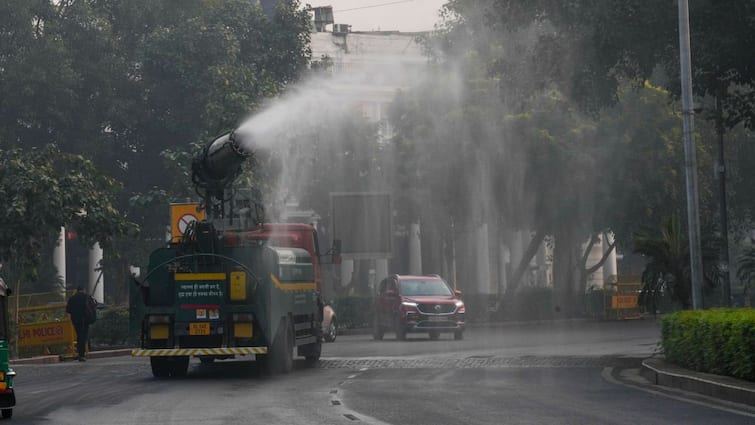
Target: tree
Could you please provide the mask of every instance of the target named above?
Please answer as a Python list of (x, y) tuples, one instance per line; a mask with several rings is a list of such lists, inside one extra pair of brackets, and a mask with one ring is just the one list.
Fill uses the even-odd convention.
[[(492, 196), (498, 208), (491, 211), (502, 215), (501, 222), (515, 229), (534, 230), (534, 235), (519, 264), (514, 264), (513, 274), (508, 282), (507, 295), (514, 296), (521, 279), (546, 236), (555, 234), (554, 272), (556, 305), (567, 314), (572, 305), (576, 309), (575, 298), (586, 276), (584, 265), (586, 258), (580, 246), (595, 233), (605, 229), (595, 215), (595, 192), (598, 169), (593, 150), (597, 142), (595, 135), (595, 122), (572, 104), (563, 84), (545, 74), (552, 62), (536, 54), (537, 44), (532, 41), (553, 32), (546, 28), (528, 24), (504, 29), (496, 19), (498, 11), (490, 13), (494, 2), (451, 1), (445, 8), (447, 24), (436, 44), (440, 50), (439, 58), (449, 64), (471, 72), (475, 78), (488, 81), (487, 97), (498, 97), (497, 102), (490, 102), (485, 106), (497, 105), (500, 117), (489, 116), (487, 121), (499, 122), (498, 136), (475, 144), (486, 145), (485, 159), (495, 159), (488, 167), (499, 171), (492, 187), (505, 188)], [(485, 138), (491, 133), (475, 135)], [(494, 157), (488, 153), (498, 151)]]
[(755, 213), (755, 187), (751, 183), (755, 177), (755, 169), (751, 166), (755, 153), (755, 131), (745, 128), (742, 124), (727, 132), (727, 195), (731, 201), (729, 213), (734, 229), (734, 234), (741, 235), (748, 234), (752, 226), (753, 211)]
[(743, 288), (744, 302), (746, 306), (750, 306), (750, 298), (749, 291), (755, 279), (755, 247), (750, 246), (741, 254), (737, 260), (738, 265), (737, 276), (743, 284)]
[[(154, 246), (156, 240), (162, 240), (168, 201), (192, 192), (188, 178), (170, 166), (173, 152), (191, 152), (191, 142), (205, 144), (218, 134), (234, 128), (239, 119), (259, 107), (263, 99), (278, 94), (305, 71), (309, 58), (309, 16), (296, 0), (278, 1), (276, 14), (269, 18), (263, 15), (256, 0), (175, 0), (91, 1), (13, 0), (0, 4), (0, 148), (41, 147), (54, 142), (63, 151), (90, 159), (103, 173), (123, 183), (123, 190), (117, 193), (113, 206), (136, 220), (145, 231), (132, 248)], [(113, 259), (110, 252), (106, 257), (106, 266), (117, 284), (124, 282), (129, 263), (144, 257), (129, 249), (121, 253), (130, 258)]]
[[(634, 239), (634, 252), (647, 257), (648, 261), (642, 275), (642, 287), (639, 301), (647, 306), (654, 306), (658, 296), (664, 293), (668, 293), (674, 301), (680, 303), (683, 309), (689, 309), (691, 305), (691, 289), (690, 262), (688, 242), (682, 227), (676, 217), (672, 216), (663, 221), (658, 231), (638, 233)], [(719, 279), (718, 272), (715, 266), (717, 248), (714, 241), (709, 239), (703, 242), (703, 252), (704, 280), (709, 289), (713, 287)]]
[[(599, 215), (606, 226), (610, 226), (620, 240), (628, 241), (649, 223), (662, 223), (669, 215), (686, 216), (686, 194), (684, 190), (684, 158), (679, 113), (668, 92), (659, 87), (647, 83), (641, 88), (624, 86), (618, 94), (619, 104), (601, 111), (597, 126), (597, 137), (600, 142), (595, 148), (594, 154), (599, 164), (601, 178), (600, 191), (597, 195), (601, 199)], [(701, 216), (712, 217), (715, 210), (712, 174), (706, 171), (713, 168), (712, 139), (703, 138), (697, 145), (699, 192)], [(703, 132), (711, 130), (709, 123), (702, 122), (698, 129)]]
[[(679, 93), (678, 50), (678, 11), (675, 2), (658, 3), (652, 0), (583, 0), (570, 2), (499, 0), (472, 1), (468, 0), (453, 0), (446, 6), (448, 13), (474, 19), (465, 23), (465, 30), (481, 33), (486, 31), (501, 36), (535, 25), (544, 30), (534, 35), (536, 41), (533, 50), (539, 59), (535, 71), (536, 78), (556, 83), (561, 91), (587, 109), (596, 111), (617, 101), (618, 88), (626, 77), (641, 84), (661, 66), (667, 73), (666, 86), (672, 93)], [(712, 0), (691, 0), (690, 7), (694, 93), (701, 97), (708, 95), (721, 97), (725, 105), (726, 127), (731, 128), (741, 121), (752, 126), (755, 113), (755, 103), (752, 102), (755, 74), (746, 53), (751, 50), (750, 36), (755, 28), (755, 3), (749, 0), (733, 0), (724, 7)]]
[[(499, 230), (491, 236), (497, 242), (504, 237), (504, 224), (511, 225), (519, 210), (517, 194), (524, 170), (516, 152), (518, 145), (505, 137), (505, 112), (495, 89), (495, 82), (478, 74), (474, 64), (466, 64), (458, 69), (439, 63), (430, 70), (421, 84), (399, 93), (389, 111), (396, 133), (389, 147), (389, 161), (384, 166), (388, 171), (397, 211), (395, 222), (404, 228), (419, 220), (422, 226), (423, 264), (426, 268), (449, 275), (454, 260), (459, 262), (459, 275), (467, 275), (470, 283), (475, 280), (475, 248), (471, 235), (484, 224)], [(526, 218), (517, 216), (517, 224)]]
[(186, 0), (179, 5), (172, 1), (137, 0), (125, 3), (100, 0), (86, 2), (37, 0), (4, 2), (0, 22), (4, 41), (0, 50), (0, 142), (5, 146), (41, 146), (53, 142), (68, 152), (85, 155), (127, 186), (119, 205), (124, 207), (131, 193), (151, 190), (157, 181), (165, 179), (159, 153), (196, 141), (204, 142), (236, 125), (238, 120), (259, 106), (263, 99), (277, 94), (305, 70), (309, 59), (309, 14), (294, 0), (277, 2), (277, 12), (271, 19), (263, 15), (256, 0)]
[[(682, 175), (678, 156), (680, 118), (670, 101), (678, 89), (678, 61), (677, 12), (674, 3), (657, 4), (646, 0), (612, 1), (583, 0), (570, 2), (490, 0), (452, 0), (445, 7), (446, 25), (438, 42), (447, 62), (476, 63), (484, 69), (487, 77), (498, 82), (499, 93), (509, 114), (518, 117), (516, 138), (521, 138), (527, 170), (546, 173), (531, 174), (529, 190), (536, 194), (532, 209), (537, 237), (526, 253), (534, 255), (542, 231), (563, 233), (555, 239), (554, 265), (555, 295), (582, 290), (584, 278), (592, 270), (585, 267), (587, 252), (578, 246), (609, 228), (624, 242), (645, 222), (659, 222), (663, 214), (683, 209), (683, 192), (677, 188)], [(705, 21), (692, 36), (705, 39), (691, 55), (702, 59), (694, 64), (696, 72), (707, 74), (695, 85), (698, 96), (709, 95), (725, 80), (728, 90), (747, 91), (752, 89), (752, 69), (740, 60), (747, 50), (745, 41), (752, 32), (752, 2), (739, 1), (731, 6), (742, 14), (738, 16), (720, 16), (727, 13), (706, 0), (694, 2), (692, 21)], [(702, 172), (701, 176), (701, 203), (704, 211), (711, 212), (712, 186), (709, 174)], [(701, 171), (709, 168), (711, 139), (698, 144)], [(565, 107), (554, 104), (544, 107), (540, 99), (557, 92)], [(531, 259), (525, 257), (514, 273), (515, 282)], [(730, 39), (721, 28), (731, 24), (738, 40)], [(661, 90), (645, 83), (649, 80), (661, 82), (668, 90)], [(534, 111), (542, 111), (536, 119), (527, 120)], [(705, 134), (712, 126), (703, 125), (698, 128)], [(737, 123), (726, 120), (727, 127)], [(569, 117), (558, 122), (558, 116)]]
[(35, 280), (43, 248), (56, 239), (60, 232), (61, 226), (65, 226), (87, 244), (98, 242), (104, 247), (108, 247), (113, 239), (137, 230), (135, 226), (127, 221), (114, 207), (114, 192), (120, 187), (114, 180), (98, 171), (89, 160), (77, 155), (61, 153), (55, 145), (49, 145), (42, 148), (0, 150), (0, 199), (4, 200), (0, 222), (0, 262), (11, 265), (16, 288), (22, 280)]
[[(114, 38), (131, 40), (125, 53), (128, 60), (128, 87), (124, 88), (124, 97), (129, 102), (120, 114), (113, 117), (114, 141), (113, 148), (103, 160), (120, 166), (113, 169), (116, 176), (128, 182), (128, 192), (145, 192), (153, 189), (155, 182), (164, 181), (166, 185), (157, 185), (164, 189), (188, 182), (181, 174), (166, 173), (163, 152), (192, 152), (191, 143), (205, 144), (218, 135), (231, 130), (248, 114), (258, 108), (264, 99), (278, 94), (304, 71), (309, 58), (309, 18), (306, 12), (298, 8), (298, 1), (278, 1), (278, 11), (272, 19), (263, 15), (255, 0), (201, 1), (181, 2), (180, 8), (170, 1), (155, 2), (142, 11), (108, 3), (104, 7), (115, 31)], [(140, 25), (142, 19), (149, 24)], [(133, 33), (140, 34), (135, 40)]]
[[(401, 202), (421, 214), (424, 230), (428, 222), (442, 224), (441, 228), (471, 229), (481, 222), (495, 224), (499, 232), (498, 239), (505, 240), (508, 229), (534, 229), (534, 236), (519, 264), (514, 264), (513, 277), (508, 281), (507, 296), (513, 296), (532, 258), (547, 235), (556, 235), (556, 257), (558, 288), (564, 288), (557, 305), (566, 306), (572, 305), (583, 277), (576, 271), (581, 258), (582, 270), (586, 260), (580, 245), (599, 228), (594, 229), (594, 196), (597, 167), (594, 154), (596, 124), (571, 104), (554, 85), (547, 82), (534, 82), (529, 71), (535, 60), (528, 53), (530, 33), (525, 31), (505, 40), (496, 37), (484, 27), (474, 25), (478, 10), (471, 7), (441, 35), (435, 55), (439, 59), (437, 83), (432, 77), (427, 84), (398, 99), (393, 116), (397, 126), (396, 150), (402, 161), (398, 161), (399, 191), (407, 202)], [(492, 64), (515, 72), (492, 72)], [(506, 54), (509, 49), (525, 52), (520, 56)]]

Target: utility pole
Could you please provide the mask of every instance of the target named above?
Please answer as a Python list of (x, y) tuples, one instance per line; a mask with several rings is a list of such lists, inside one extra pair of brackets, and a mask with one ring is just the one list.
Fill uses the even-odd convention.
[(694, 140), (694, 113), (692, 97), (691, 64), (688, 0), (678, 0), (681, 83), (683, 128), (684, 141), (687, 202), (687, 211), (690, 253), (692, 306), (694, 310), (702, 308), (702, 264), (697, 176), (696, 151)]
[(731, 291), (729, 269), (728, 227), (726, 189), (726, 174), (724, 144), (724, 136), (725, 130), (723, 116), (722, 94), (716, 96), (715, 109), (716, 107), (716, 128), (718, 140), (718, 160), (716, 166), (717, 175), (719, 182), (719, 207), (722, 245), (721, 249), (720, 268), (722, 275), (722, 292), (723, 304), (726, 308), (731, 306)]

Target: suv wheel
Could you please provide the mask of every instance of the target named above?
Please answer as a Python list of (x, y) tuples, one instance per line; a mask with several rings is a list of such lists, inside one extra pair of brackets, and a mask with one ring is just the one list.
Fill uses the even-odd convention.
[(462, 340), (463, 338), (463, 331), (455, 331), (454, 334), (454, 339), (457, 340)]
[(327, 342), (333, 342), (336, 340), (337, 334), (337, 327), (336, 318), (334, 317), (328, 327), (326, 331), (324, 336), (324, 340)]

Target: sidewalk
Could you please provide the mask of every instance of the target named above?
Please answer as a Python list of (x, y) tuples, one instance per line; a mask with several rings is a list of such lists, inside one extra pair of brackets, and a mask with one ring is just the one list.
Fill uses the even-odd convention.
[(666, 362), (658, 358), (650, 358), (643, 361), (640, 374), (654, 384), (688, 391), (731, 402), (755, 406), (755, 383), (730, 377), (692, 371)]

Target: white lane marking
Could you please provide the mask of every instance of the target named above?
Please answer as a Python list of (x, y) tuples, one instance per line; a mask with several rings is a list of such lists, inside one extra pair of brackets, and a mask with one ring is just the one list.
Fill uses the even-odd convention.
[[(722, 406), (715, 404), (680, 396), (676, 396), (671, 394), (642, 387), (637, 385), (629, 384), (616, 380), (612, 375), (613, 367), (604, 367), (600, 375), (607, 381), (614, 384), (632, 388), (638, 390), (651, 394), (665, 397), (684, 402), (698, 405), (730, 413), (748, 417), (755, 418), (755, 414)], [(719, 403), (736, 404), (724, 400), (720, 400), (696, 393), (689, 393), (679, 390), (675, 391), (684, 394), (689, 394), (694, 396), (708, 399)], [(669, 390), (673, 390), (671, 387)]]
[[(394, 425), (375, 418), (348, 408), (343, 401), (344, 397), (343, 398), (344, 392), (342, 388), (340, 389), (341, 397), (339, 398), (331, 397), (331, 408), (338, 414), (353, 421), (358, 421), (361, 423), (369, 425)], [(338, 401), (337, 405), (334, 401)]]

